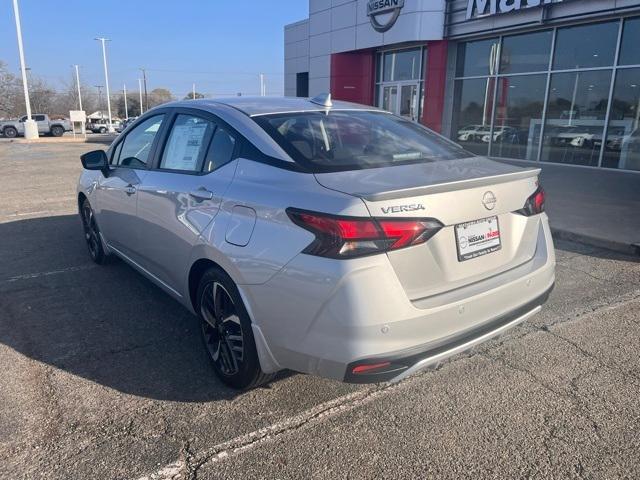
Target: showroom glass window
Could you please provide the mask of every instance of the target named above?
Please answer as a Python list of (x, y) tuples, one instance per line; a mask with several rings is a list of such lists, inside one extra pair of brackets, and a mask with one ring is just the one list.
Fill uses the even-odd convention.
[(624, 19), (618, 64), (616, 70), (610, 112), (607, 129), (607, 135), (603, 155), (602, 166), (608, 168), (618, 168), (632, 170), (640, 170), (640, 47), (640, 17)]
[(455, 84), (453, 126), (453, 139), (462, 144), (465, 148), (478, 154), (520, 158), (537, 158), (547, 77), (553, 30), (463, 43), (458, 45), (456, 70), (458, 77)]
[(612, 168), (639, 170), (640, 142), (639, 120), (640, 56), (640, 18), (634, 17), (591, 24), (569, 26), (522, 34), (458, 43), (451, 137), (470, 151), (493, 156)]
[(423, 101), (424, 68), (426, 63), (426, 49), (421, 46), (399, 50), (380, 52), (377, 57), (376, 78), (376, 104), (381, 108), (414, 121), (419, 121), (422, 113)]

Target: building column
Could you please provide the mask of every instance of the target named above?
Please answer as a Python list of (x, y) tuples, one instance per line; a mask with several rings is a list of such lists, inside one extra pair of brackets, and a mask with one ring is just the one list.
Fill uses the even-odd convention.
[(375, 98), (374, 94), (375, 82), (375, 53), (371, 49), (351, 52), (337, 53), (331, 55), (330, 76), (330, 86), (332, 97), (337, 100), (348, 101), (368, 105), (373, 105)]
[(447, 67), (448, 43), (447, 39), (439, 41), (429, 41), (427, 47), (427, 57), (426, 68), (424, 74), (425, 81), (424, 106), (421, 123), (427, 127), (437, 132), (442, 132), (442, 123), (444, 110)]

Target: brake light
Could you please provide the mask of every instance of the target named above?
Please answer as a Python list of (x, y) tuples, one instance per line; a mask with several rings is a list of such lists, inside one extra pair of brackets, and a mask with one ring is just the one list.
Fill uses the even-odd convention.
[(435, 219), (399, 219), (342, 217), (290, 208), (286, 210), (290, 219), (297, 225), (313, 233), (316, 238), (303, 252), (312, 255), (334, 258), (349, 258), (385, 252), (420, 244), (425, 242), (441, 229), (443, 225)]
[(527, 216), (530, 216), (542, 213), (544, 211), (545, 201), (545, 193), (542, 187), (538, 186), (536, 190), (527, 200), (524, 207), (516, 212), (516, 213)]

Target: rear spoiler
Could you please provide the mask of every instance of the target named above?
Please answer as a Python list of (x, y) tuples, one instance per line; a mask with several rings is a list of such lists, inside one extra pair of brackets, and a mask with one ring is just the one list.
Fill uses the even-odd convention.
[(532, 168), (509, 173), (448, 182), (431, 185), (421, 186), (369, 194), (356, 194), (356, 195), (369, 201), (383, 201), (409, 197), (455, 191), (465, 189), (510, 182), (532, 177), (536, 177), (541, 173), (541, 168)]

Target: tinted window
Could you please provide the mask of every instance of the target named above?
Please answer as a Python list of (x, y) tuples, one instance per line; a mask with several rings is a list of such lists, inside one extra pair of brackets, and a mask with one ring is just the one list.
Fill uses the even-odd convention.
[(542, 158), (548, 161), (595, 166), (598, 164), (603, 135), (611, 78), (611, 70), (597, 70), (595, 71), (560, 73), (552, 74), (547, 111), (547, 117), (544, 132)]
[(619, 63), (625, 65), (636, 64), (640, 64), (640, 17), (626, 20), (624, 24), (621, 49)]
[(309, 72), (301, 72), (296, 74), (296, 97), (309, 97)]
[(165, 115), (157, 115), (147, 119), (129, 132), (123, 141), (118, 156), (114, 158), (114, 162), (118, 165), (127, 166), (135, 168), (146, 168), (151, 147), (163, 121)]
[(475, 76), (491, 74), (495, 73), (494, 68), (498, 45), (498, 39), (489, 39), (485, 40), (462, 43), (458, 45), (457, 61), (456, 76)]
[(617, 72), (610, 117), (607, 139), (605, 143), (605, 152), (603, 162), (603, 167), (640, 170), (640, 67), (630, 69), (622, 69)]
[(210, 122), (201, 118), (189, 115), (180, 114), (176, 117), (163, 153), (160, 168), (167, 169), (200, 172), (208, 140), (215, 126)]
[(554, 62), (554, 69), (569, 69), (607, 66), (613, 64), (619, 25), (618, 21), (600, 24), (586, 25), (559, 29), (557, 33)]
[(43, 115), (35, 115), (34, 118), (35, 116), (35, 121), (43, 121), (45, 120), (45, 116)]
[(215, 132), (214, 136), (207, 154), (204, 169), (205, 172), (209, 172), (221, 167), (233, 159), (233, 154), (235, 147), (235, 139), (222, 128), (218, 128)]
[(453, 139), (469, 150), (477, 154), (486, 155), (488, 151), (490, 129), (495, 83), (495, 78), (481, 78), (479, 79), (468, 79), (456, 81), (453, 112), (454, 118)]
[(355, 111), (334, 111), (327, 114), (323, 112), (308, 112), (268, 115), (254, 118), (299, 164), (313, 171), (332, 171), (349, 170), (415, 163), (421, 163), (470, 157), (470, 153), (413, 122), (384, 113)]
[(536, 32), (537, 33), (505, 37), (501, 49), (501, 73), (514, 73), (544, 71), (548, 69), (553, 31)]
[[(546, 87), (547, 75), (542, 73), (537, 75), (525, 75), (502, 77), (498, 79), (497, 98), (494, 120), (492, 156), (516, 158), (536, 158), (539, 142), (541, 127), (541, 121)], [(486, 141), (492, 137), (488, 135), (482, 139)]]
[(403, 50), (392, 52), (384, 53), (383, 74), (383, 81), (398, 81), (418, 79), (421, 78), (421, 49), (413, 49), (411, 50)]

